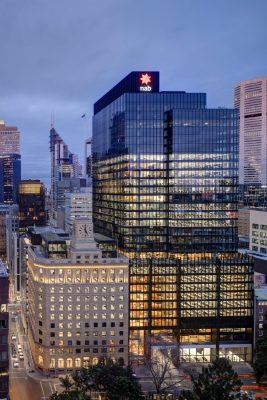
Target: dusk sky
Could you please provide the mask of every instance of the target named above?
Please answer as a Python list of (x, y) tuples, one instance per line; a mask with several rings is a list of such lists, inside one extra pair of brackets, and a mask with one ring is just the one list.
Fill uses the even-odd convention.
[(49, 129), (52, 111), (55, 116), (55, 127), (72, 151), (78, 153), (82, 164), (84, 152), (83, 143), (87, 135), (82, 114), (86, 113), (90, 128), (94, 102), (132, 70), (160, 70), (161, 90), (184, 90), (190, 92), (208, 92), (208, 107), (233, 106), (233, 85), (239, 81), (267, 75), (267, 0), (84, 0), (0, 0), (0, 119), (4, 119), (7, 125), (17, 125), (21, 133), (22, 178), (42, 179), (47, 185), (50, 177)]

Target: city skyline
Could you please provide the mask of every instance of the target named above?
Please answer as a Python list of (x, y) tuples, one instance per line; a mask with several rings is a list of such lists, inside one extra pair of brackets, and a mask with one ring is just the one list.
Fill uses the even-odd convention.
[[(263, 50), (267, 35), (264, 18), (267, 10), (267, 3), (259, 0), (256, 5), (248, 1), (238, 0), (233, 4), (228, 1), (221, 4), (219, 9), (213, 1), (206, 1), (204, 5), (194, 1), (187, 3), (170, 0), (167, 5), (149, 0), (141, 7), (129, 1), (118, 0), (112, 3), (106, 0), (97, 5), (81, 0), (78, 7), (73, 8), (70, 1), (49, 2), (41, 1), (37, 6), (28, 1), (21, 3), (17, 0), (0, 4), (0, 40), (1, 48), (0, 83), (2, 95), (0, 101), (1, 118), (9, 125), (17, 125), (21, 133), (22, 178), (39, 178), (47, 185), (49, 181), (49, 135), (51, 112), (55, 117), (55, 128), (83, 162), (84, 140), (88, 135), (82, 115), (86, 112), (90, 134), (93, 103), (104, 94), (106, 88), (111, 87), (130, 70), (160, 70), (162, 77), (161, 91), (173, 89), (208, 93), (208, 107), (233, 107), (233, 85), (243, 80), (265, 76), (267, 56)], [(218, 25), (218, 13), (221, 19)]]

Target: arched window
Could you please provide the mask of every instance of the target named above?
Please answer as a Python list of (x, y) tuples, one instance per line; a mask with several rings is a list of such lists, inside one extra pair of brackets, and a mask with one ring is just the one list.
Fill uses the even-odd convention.
[(67, 364), (67, 368), (72, 368), (73, 366), (73, 360), (70, 358), (68, 358), (66, 362)]
[(49, 363), (50, 368), (55, 368), (55, 359), (53, 358), (50, 359), (50, 365)]
[(58, 368), (62, 368), (60, 369), (64, 368), (64, 359), (58, 359)]
[(80, 368), (81, 366), (81, 359), (80, 358), (76, 358), (75, 361), (75, 366), (76, 368)]

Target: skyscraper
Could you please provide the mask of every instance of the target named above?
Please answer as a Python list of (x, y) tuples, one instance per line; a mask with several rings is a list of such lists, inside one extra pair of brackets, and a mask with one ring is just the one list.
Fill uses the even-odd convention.
[(23, 180), (19, 182), (18, 191), (18, 195), (17, 202), (19, 206), (19, 228), (21, 233), (24, 233), (27, 226), (44, 226), (46, 223), (45, 200), (45, 189), (43, 183), (38, 180)]
[(80, 177), (80, 168), (77, 155), (70, 152), (67, 145), (56, 131), (53, 126), (50, 131), (50, 142), (51, 164), (51, 192), (52, 208), (53, 212), (52, 219), (56, 219), (56, 212), (59, 205), (59, 190), (58, 183), (73, 178)]
[(17, 127), (11, 126), (6, 126), (4, 121), (0, 120), (0, 203), (6, 203), (10, 204), (16, 202), (16, 198), (17, 186), (18, 182), (21, 178), (21, 171), (20, 148), (20, 134)]
[(13, 154), (20, 154), (20, 132), (19, 132), (17, 127), (13, 126), (6, 126), (4, 121), (0, 119), (0, 155)]
[(264, 196), (261, 190), (256, 189), (264, 189), (267, 185), (267, 116), (267, 77), (263, 77), (240, 82), (235, 86), (234, 93), (234, 104), (235, 108), (239, 109), (240, 115), (240, 136), (239, 167), (239, 182), (245, 194), (245, 200), (249, 197), (251, 205), (258, 205), (264, 204), (266, 207), (266, 193)]
[[(238, 112), (231, 109), (207, 109), (205, 93), (159, 92), (159, 72), (132, 72), (94, 104), (93, 133), (93, 179), (95, 228), (98, 232), (118, 238), (119, 249), (130, 258), (130, 354), (139, 356), (145, 352), (147, 338), (163, 343), (168, 339), (178, 343), (181, 361), (209, 361), (220, 355), (226, 355), (235, 360), (249, 360), (251, 356), (252, 322), (252, 271), (250, 263), (235, 252), (237, 244), (238, 160)], [(232, 341), (231, 349), (225, 345), (228, 340)]]
[(19, 182), (21, 178), (21, 156), (18, 154), (7, 154), (3, 155), (0, 155), (0, 203), (4, 203), (11, 204), (16, 202), (17, 194), (17, 187)]

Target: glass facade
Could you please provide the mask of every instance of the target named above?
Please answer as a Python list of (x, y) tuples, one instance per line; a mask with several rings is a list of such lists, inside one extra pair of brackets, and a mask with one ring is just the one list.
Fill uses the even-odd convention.
[(17, 187), (19, 182), (21, 178), (21, 156), (18, 154), (9, 154), (7, 155), (0, 155), (0, 203), (12, 204), (16, 203), (17, 195)]
[(24, 180), (19, 183), (18, 190), (18, 197), (17, 201), (19, 206), (19, 225), (21, 234), (25, 231), (28, 226), (44, 226), (46, 223), (45, 200), (45, 189), (43, 183), (38, 180)]
[(112, 89), (108, 94), (109, 103), (105, 96), (96, 103), (93, 125), (93, 162), (94, 218), (95, 229), (99, 232), (116, 238), (120, 250), (130, 258), (130, 305), (131, 353), (139, 355), (145, 351), (147, 334), (156, 342), (199, 343), (205, 342), (215, 346), (215, 350), (219, 355), (219, 343), (229, 340), (240, 341), (240, 336), (247, 344), (251, 339), (252, 315), (252, 269), (248, 259), (242, 259), (235, 253), (237, 242), (238, 168), (238, 112), (232, 109), (206, 109), (206, 95), (202, 93), (168, 92), (146, 93), (127, 93), (127, 89), (118, 98), (116, 88), (112, 101)]

